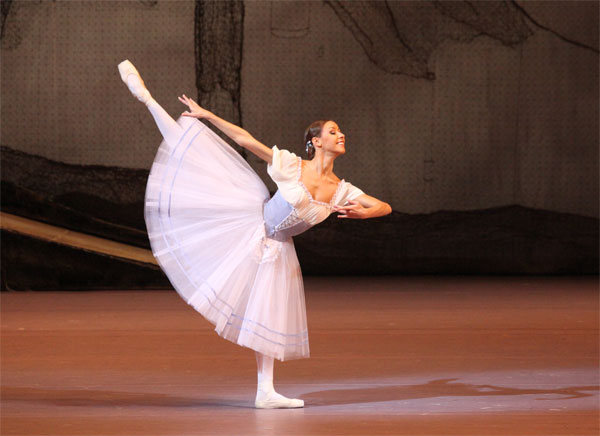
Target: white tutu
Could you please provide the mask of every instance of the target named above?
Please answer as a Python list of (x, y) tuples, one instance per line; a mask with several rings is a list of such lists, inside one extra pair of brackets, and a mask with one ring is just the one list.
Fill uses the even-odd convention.
[(193, 117), (181, 117), (176, 121), (182, 128), (182, 136), (176, 144), (161, 143), (151, 169), (146, 187), (144, 215), (152, 251), (159, 264), (180, 296), (214, 325), (217, 333), (226, 339), (283, 361), (309, 357), (309, 347), (304, 290), (300, 267), (292, 240), (278, 241), (265, 237), (263, 206), (270, 197), (267, 187), (243, 158), (206, 125)]

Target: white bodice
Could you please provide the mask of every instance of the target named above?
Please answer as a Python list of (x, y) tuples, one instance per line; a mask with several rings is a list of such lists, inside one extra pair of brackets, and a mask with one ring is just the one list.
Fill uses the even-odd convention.
[(301, 181), (302, 158), (287, 150), (279, 149), (275, 144), (272, 148), (273, 154), (272, 163), (268, 165), (267, 172), (277, 185), (281, 195), (293, 208), (296, 216), (311, 226), (319, 223), (326, 219), (333, 211), (332, 206), (337, 205), (342, 205), (349, 200), (353, 200), (365, 192), (342, 179), (339, 183), (335, 193), (329, 203), (314, 200), (309, 191)]

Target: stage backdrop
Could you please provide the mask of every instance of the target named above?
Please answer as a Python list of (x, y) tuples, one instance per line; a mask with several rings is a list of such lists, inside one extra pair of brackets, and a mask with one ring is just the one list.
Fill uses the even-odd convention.
[[(130, 288), (169, 287), (159, 268), (128, 254), (90, 249), (90, 245), (47, 237), (66, 228), (83, 241), (89, 235), (143, 249), (149, 248), (143, 220), (143, 200), (146, 178), (161, 137), (147, 109), (132, 97), (118, 75), (117, 64), (127, 58), (135, 64), (153, 96), (176, 119), (186, 107), (176, 97), (185, 93), (216, 114), (245, 128), (261, 142), (303, 154), (303, 130), (315, 119), (334, 119), (347, 137), (347, 154), (336, 161), (335, 173), (393, 206), (393, 215), (363, 222), (331, 219), (295, 239), (304, 272), (321, 274), (426, 273), (598, 273), (598, 2), (541, 2), (503, 1), (470, 2), (336, 1), (137, 1), (79, 1), (1, 2), (2, 211), (29, 221), (3, 216), (2, 289)], [(276, 188), (265, 172), (266, 164), (233, 144), (257, 171), (272, 191)], [(56, 226), (44, 234), (40, 222)], [(106, 265), (100, 272), (90, 260)]]

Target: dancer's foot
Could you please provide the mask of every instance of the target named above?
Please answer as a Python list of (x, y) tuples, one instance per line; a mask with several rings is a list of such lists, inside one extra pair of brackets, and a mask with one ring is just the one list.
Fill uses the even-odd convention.
[(254, 407), (263, 409), (282, 408), (299, 408), (304, 407), (304, 401), (300, 399), (291, 399), (284, 396), (280, 394), (273, 390), (269, 391), (265, 391), (258, 389)]
[(143, 103), (147, 105), (152, 99), (151, 95), (147, 89), (137, 70), (129, 60), (125, 60), (118, 65), (118, 69), (122, 79), (134, 96)]

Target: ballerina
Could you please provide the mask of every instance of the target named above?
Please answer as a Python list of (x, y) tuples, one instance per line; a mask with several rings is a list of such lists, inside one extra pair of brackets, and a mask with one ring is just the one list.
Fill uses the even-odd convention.
[[(392, 213), (389, 204), (366, 194), (359, 188), (336, 176), (333, 171), (334, 160), (345, 152), (345, 136), (333, 120), (317, 120), (307, 128), (304, 136), (308, 160), (276, 145), (270, 148), (255, 139), (250, 133), (203, 108), (185, 94), (177, 98), (189, 108), (176, 121), (154, 100), (134, 66), (127, 59), (118, 65), (121, 77), (133, 95), (147, 106), (163, 137), (150, 171), (146, 187), (144, 215), (152, 252), (175, 289), (184, 300), (214, 325), (218, 335), (234, 343), (254, 350), (257, 364), (257, 381), (256, 408), (304, 408), (304, 400), (284, 396), (275, 391), (273, 383), (274, 359), (282, 361), (310, 357), (303, 281), (292, 238), (324, 220), (335, 211), (339, 218), (363, 219), (377, 217)], [(267, 172), (277, 185), (278, 191), (271, 197), (265, 184), (243, 158), (199, 119), (209, 121), (239, 145), (267, 162)]]

